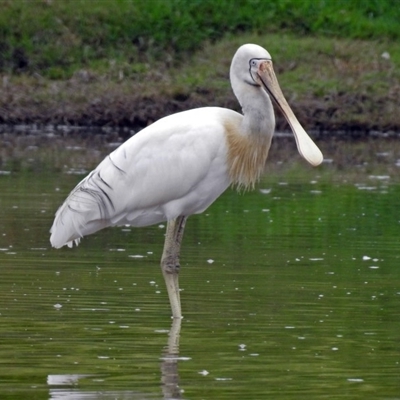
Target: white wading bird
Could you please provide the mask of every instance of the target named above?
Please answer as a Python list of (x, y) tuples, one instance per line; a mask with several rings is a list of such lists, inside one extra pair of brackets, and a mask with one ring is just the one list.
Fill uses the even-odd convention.
[(55, 248), (79, 243), (80, 238), (109, 226), (129, 225), (139, 227), (167, 221), (166, 237), (161, 262), (161, 266), (167, 289), (174, 318), (181, 318), (181, 309), (178, 279), (180, 250), (186, 219), (192, 214), (202, 213), (231, 185), (246, 188), (252, 188), (264, 170), (275, 126), (275, 119), (271, 98), (278, 105), (293, 130), (299, 153), (311, 164), (317, 167), (323, 160), (322, 153), (303, 129), (284, 98), (274, 73), (270, 54), (260, 46), (246, 43), (238, 49), (232, 60), (230, 71), (231, 86), (243, 110), (243, 115), (228, 109), (213, 107), (200, 108), (178, 113), (161, 119), (136, 134), (104, 159), (99, 166), (77, 185), (57, 212), (51, 231), (51, 243)]

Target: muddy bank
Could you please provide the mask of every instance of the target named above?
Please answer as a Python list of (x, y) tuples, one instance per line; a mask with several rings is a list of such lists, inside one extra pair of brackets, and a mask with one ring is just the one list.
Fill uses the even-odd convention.
[[(32, 96), (30, 92), (36, 89), (32, 87), (10, 87), (0, 92), (0, 124), (12, 125), (25, 124), (105, 127), (126, 128), (120, 132), (138, 131), (163, 116), (193, 108), (207, 106), (216, 106), (225, 107), (240, 111), (237, 101), (228, 87), (225, 91), (216, 92), (199, 89), (193, 92), (181, 92), (170, 95), (152, 95), (136, 93), (125, 93), (115, 88), (102, 92), (97, 90), (90, 96), (90, 85), (85, 88), (86, 94), (77, 99), (71, 94), (82, 89), (78, 83), (69, 82), (60, 84), (55, 95), (48, 94), (40, 97)], [(389, 133), (400, 132), (400, 114), (394, 98), (371, 98), (364, 94), (354, 93), (339, 93), (321, 98), (310, 96), (293, 99), (287, 96), (296, 115), (308, 131), (321, 134), (330, 131), (350, 132), (354, 135), (367, 135), (377, 131)], [(289, 130), (286, 121), (277, 110), (277, 130)], [(63, 90), (63, 84), (66, 88), (62, 99), (59, 95)]]

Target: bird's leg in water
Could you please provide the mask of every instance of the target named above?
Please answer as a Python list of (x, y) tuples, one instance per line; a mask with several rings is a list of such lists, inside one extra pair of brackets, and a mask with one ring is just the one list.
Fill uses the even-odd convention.
[(181, 244), (187, 217), (181, 216), (176, 219), (168, 221), (167, 225), (165, 241), (161, 263), (161, 267), (167, 288), (169, 298), (171, 306), (172, 312), (174, 318), (182, 318), (180, 301), (179, 284), (178, 276), (180, 267), (179, 262)]

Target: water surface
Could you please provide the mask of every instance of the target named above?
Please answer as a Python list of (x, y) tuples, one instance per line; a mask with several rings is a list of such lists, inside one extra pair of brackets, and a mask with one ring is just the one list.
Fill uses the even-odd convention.
[(108, 149), (69, 143), (68, 157), (58, 153), (59, 149), (22, 149), (23, 157), (9, 156), (0, 176), (0, 399), (290, 399), (337, 399), (400, 399), (400, 273), (398, 245), (400, 227), (399, 204), (400, 192), (395, 165), (379, 165), (378, 171), (362, 167), (354, 177), (354, 169), (334, 170), (329, 162), (317, 170), (300, 163), (285, 172), (273, 168), (253, 192), (239, 193), (229, 190), (203, 214), (189, 218), (184, 239), (181, 275), (183, 321), (172, 324), (167, 296), (159, 265), (165, 229), (163, 225), (139, 229), (124, 227), (105, 230), (84, 239), (77, 249), (50, 249), (48, 232), (55, 211), (72, 188)]

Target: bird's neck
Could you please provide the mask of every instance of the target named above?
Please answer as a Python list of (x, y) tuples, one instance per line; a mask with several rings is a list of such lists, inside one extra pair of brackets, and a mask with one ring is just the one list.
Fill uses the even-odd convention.
[(270, 98), (264, 91), (257, 87), (252, 87), (251, 90), (247, 90), (245, 95), (238, 99), (242, 107), (243, 119), (241, 126), (241, 130), (242, 134), (250, 137), (255, 136), (260, 137), (259, 139), (270, 145), (275, 127), (275, 118), (273, 106)]
[(254, 101), (254, 96), (251, 102), (241, 102), (244, 116), (239, 124), (226, 124), (227, 139), (228, 147), (228, 157), (229, 173), (231, 178), (232, 184), (237, 186), (238, 188), (251, 189), (259, 179), (265, 168), (265, 165), (272, 138), (275, 125), (275, 121), (272, 104), (267, 95), (259, 100)]

